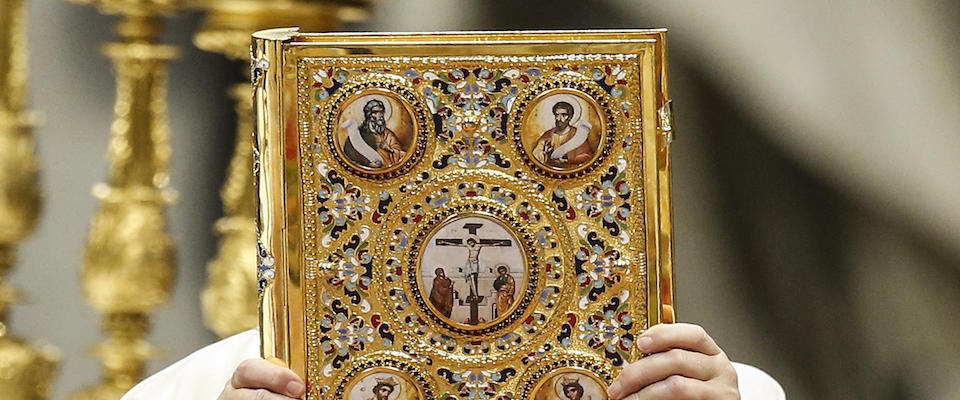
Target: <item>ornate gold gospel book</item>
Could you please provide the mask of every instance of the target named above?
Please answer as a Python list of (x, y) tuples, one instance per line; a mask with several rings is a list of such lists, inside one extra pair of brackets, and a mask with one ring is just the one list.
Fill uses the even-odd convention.
[(633, 340), (650, 325), (673, 320), (673, 304), (669, 142), (672, 134), (667, 88), (664, 31), (477, 32), (396, 34), (311, 34), (281, 29), (255, 33), (252, 60), (256, 123), (256, 165), (259, 199), (259, 261), (263, 354), (283, 361), (308, 381), (307, 399), (606, 399), (605, 389), (622, 367), (640, 357)]

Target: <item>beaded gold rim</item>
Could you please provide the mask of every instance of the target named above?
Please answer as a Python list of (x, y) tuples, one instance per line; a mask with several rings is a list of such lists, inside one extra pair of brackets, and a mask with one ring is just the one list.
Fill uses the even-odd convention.
[(549, 361), (541, 363), (537, 368), (529, 370), (528, 374), (523, 377), (519, 398), (528, 399), (539, 392), (540, 388), (552, 377), (560, 374), (572, 372), (579, 373), (592, 379), (605, 389), (613, 379), (612, 371), (601, 362), (598, 362), (587, 356), (570, 354), (568, 358), (555, 358)]
[[(552, 79), (548, 79), (529, 88), (519, 96), (509, 127), (517, 155), (525, 164), (538, 173), (551, 178), (560, 179), (578, 178), (586, 175), (602, 166), (605, 160), (610, 155), (616, 138), (617, 124), (615, 115), (610, 110), (610, 102), (602, 89), (593, 84), (571, 76), (562, 76)], [(539, 103), (546, 97), (558, 93), (568, 93), (587, 101), (599, 115), (601, 123), (598, 147), (590, 161), (572, 169), (559, 169), (546, 166), (533, 158), (524, 143), (522, 128), (529, 112), (528, 108)]]
[(354, 386), (367, 376), (380, 372), (390, 373), (402, 376), (410, 382), (414, 383), (414, 387), (420, 396), (426, 399), (431, 400), (436, 398), (434, 386), (430, 381), (426, 379), (424, 373), (414, 364), (407, 361), (385, 355), (376, 358), (370, 357), (357, 363), (347, 370), (343, 372), (337, 385), (334, 394), (336, 399), (345, 399)]

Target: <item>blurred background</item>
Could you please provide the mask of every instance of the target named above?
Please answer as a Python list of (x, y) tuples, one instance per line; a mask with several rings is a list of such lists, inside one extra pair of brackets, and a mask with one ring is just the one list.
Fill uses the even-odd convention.
[[(960, 2), (945, 0), (899, 2), (750, 0), (604, 1), (499, 1), (383, 0), (372, 2), (370, 18), (347, 28), (374, 31), (524, 29), (668, 28), (670, 91), (675, 104), (674, 182), (679, 319), (703, 325), (734, 360), (758, 366), (777, 378), (791, 399), (960, 399), (960, 164)], [(99, 366), (87, 350), (102, 339), (98, 314), (85, 302), (78, 278), (91, 218), (97, 206), (90, 187), (106, 180), (106, 151), (116, 89), (110, 63), (98, 49), (113, 38), (113, 18), (86, 6), (51, 0), (26, 1), (29, 57), (29, 106), (45, 115), (45, 123), (35, 130), (44, 197), (38, 229), (21, 245), (11, 284), (26, 290), (30, 300), (14, 308), (9, 324), (18, 335), (55, 344), (64, 357), (52, 393), (58, 399), (100, 378)], [(228, 86), (243, 79), (241, 66), (217, 54), (198, 50), (192, 42), (203, 15), (188, 11), (170, 17), (162, 41), (180, 48), (182, 55), (171, 63), (168, 96), (172, 153), (170, 185), (180, 193), (179, 202), (169, 208), (168, 226), (177, 249), (178, 274), (170, 303), (155, 313), (149, 341), (164, 351), (147, 369), (154, 372), (218, 338), (204, 326), (199, 297), (218, 244), (211, 226), (224, 213), (219, 193), (233, 149), (235, 122)]]

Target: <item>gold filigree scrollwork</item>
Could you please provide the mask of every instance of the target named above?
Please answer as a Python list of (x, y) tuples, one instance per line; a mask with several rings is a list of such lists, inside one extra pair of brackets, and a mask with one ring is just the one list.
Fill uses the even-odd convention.
[(113, 62), (117, 88), (108, 154), (108, 182), (94, 186), (94, 195), (101, 202), (91, 224), (82, 270), (82, 282), (87, 299), (103, 316), (102, 328), (107, 338), (94, 349), (103, 364), (102, 381), (73, 394), (72, 399), (117, 399), (144, 377), (145, 362), (157, 351), (143, 339), (150, 329), (149, 315), (157, 308), (167, 303), (175, 277), (175, 246), (166, 228), (166, 206), (176, 198), (169, 186), (169, 165), (171, 154), (166, 113), (167, 64), (177, 55), (175, 47), (155, 43), (162, 30), (162, 15), (177, 10), (178, 2), (166, 0), (141, 1), (107, 0), (79, 0), (76, 2), (98, 6), (103, 12), (121, 15), (116, 30), (119, 40), (104, 47), (103, 51)]
[[(295, 35), (286, 30), (259, 33), (256, 55), (274, 66), (258, 86), (258, 106), (268, 111), (257, 127), (265, 159), (261, 169), (261, 215), (289, 218), (269, 220), (263, 231), (277, 257), (275, 277), (264, 293), (264, 353), (282, 358), (308, 378), (309, 398), (369, 398), (374, 391), (419, 393), (421, 398), (578, 398), (606, 399), (605, 388), (625, 365), (641, 356), (634, 343), (639, 332), (660, 320), (659, 271), (647, 269), (649, 251), (662, 245), (646, 233), (657, 215), (652, 205), (667, 195), (651, 186), (643, 165), (653, 154), (649, 123), (657, 117), (641, 80), (648, 48), (621, 54), (622, 46), (592, 54), (536, 53), (532, 47), (515, 44), (527, 35), (489, 33), (506, 42), (488, 47), (471, 34), (365, 36), (333, 35), (323, 40), (356, 40), (363, 53), (342, 54), (339, 45), (310, 42), (324, 35)], [(396, 356), (411, 361), (432, 381), (427, 384), (410, 378), (412, 371), (384, 362)], [(531, 33), (536, 43), (569, 36)], [(427, 140), (422, 154), (412, 158), (419, 134)], [(293, 83), (297, 88), (295, 120), (291, 102)], [(294, 51), (279, 41), (297, 37)], [(428, 38), (444, 45), (419, 47)], [(296, 138), (299, 152), (287, 151)]]
[[(302, 154), (306, 154), (301, 176), (305, 199), (317, 200), (316, 206), (304, 210), (305, 224), (318, 240), (306, 236), (305, 259), (324, 258), (335, 266), (332, 270), (307, 275), (305, 312), (317, 318), (307, 322), (309, 370), (336, 377), (337, 365), (352, 365), (352, 354), (382, 351), (403, 342), (405, 351), (430, 366), (443, 396), (471, 396), (489, 389), (501, 394), (558, 390), (563, 379), (581, 383), (583, 390), (601, 393), (609, 382), (611, 371), (628, 361), (636, 329), (647, 325), (644, 315), (627, 313), (628, 308), (646, 301), (638, 296), (644, 286), (627, 260), (642, 260), (642, 250), (631, 248), (631, 238), (641, 236), (643, 230), (627, 223), (631, 210), (642, 206), (631, 188), (640, 186), (630, 180), (642, 175), (625, 154), (628, 114), (637, 110), (623, 99), (625, 91), (637, 88), (609, 76), (634, 72), (602, 58), (575, 66), (556, 61), (526, 60), (538, 68), (523, 71), (471, 59), (434, 68), (432, 60), (374, 59), (355, 65), (351, 59), (303, 59), (299, 65), (300, 108)], [(382, 169), (387, 176), (375, 177), (344, 156), (344, 115), (360, 98), (404, 99), (418, 121), (423, 110), (432, 115), (426, 150), (395, 185), (388, 185), (391, 169)], [(568, 125), (583, 131), (583, 154), (557, 161), (534, 151), (548, 133), (561, 130), (555, 104), (566, 101)], [(473, 235), (498, 256), (506, 264), (490, 265), (483, 284), (469, 277), (470, 259), (437, 250), (439, 246), (465, 246)], [(555, 351), (584, 356), (575, 363), (553, 365), (533, 379), (543, 387), (525, 387), (515, 360), (529, 366), (555, 361), (548, 356)], [(514, 289), (493, 293), (488, 287), (494, 274), (512, 274)], [(468, 232), (469, 226), (501, 226), (482, 234)], [(520, 250), (522, 262), (509, 255), (507, 240)], [(348, 329), (347, 339), (330, 335), (338, 329)], [(446, 284), (456, 293), (434, 296)], [(317, 390), (310, 395), (324, 397), (341, 395)], [(404, 126), (393, 109), (393, 126)], [(404, 62), (414, 65), (405, 70), (393, 67)], [(485, 388), (461, 384), (472, 379)], [(541, 71), (568, 71), (545, 77)], [(368, 117), (354, 109), (351, 118)], [(576, 146), (561, 151), (576, 155)], [(609, 327), (616, 335), (599, 334)], [(604, 358), (587, 357), (602, 351)], [(572, 128), (565, 135), (577, 138)]]
[[(254, 162), (252, 134), (253, 126), (251, 90), (248, 82), (231, 86), (229, 93), (235, 104), (237, 116), (236, 142), (224, 185), (221, 190), (225, 216), (216, 222), (215, 229), (220, 238), (217, 255), (208, 264), (208, 281), (202, 295), (204, 323), (221, 338), (258, 326), (256, 249), (257, 237), (255, 225), (254, 178), (249, 171)], [(250, 53), (250, 38), (252, 33), (261, 29), (278, 26), (300, 26), (306, 29), (329, 31), (339, 29), (343, 22), (354, 22), (364, 19), (368, 14), (366, 1), (335, 0), (330, 1), (220, 0), (206, 2), (203, 6), (206, 17), (193, 42), (201, 49), (222, 54), (233, 60), (248, 60)], [(253, 62), (250, 78), (258, 78), (258, 72), (268, 67), (259, 60)]]
[(15, 264), (17, 244), (33, 231), (40, 212), (41, 197), (33, 131), (37, 121), (37, 116), (25, 109), (27, 64), (26, 35), (25, 29), (26, 11), (21, 0), (0, 1), (0, 391), (4, 399), (19, 400), (46, 399), (59, 359), (58, 352), (53, 347), (33, 345), (14, 335), (6, 325), (7, 308), (21, 297), (19, 292), (6, 284), (5, 278)]

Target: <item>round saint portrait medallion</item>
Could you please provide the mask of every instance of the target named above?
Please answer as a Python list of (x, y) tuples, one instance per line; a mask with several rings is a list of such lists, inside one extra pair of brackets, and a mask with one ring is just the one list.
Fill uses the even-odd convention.
[(586, 168), (599, 156), (604, 126), (600, 108), (595, 101), (581, 91), (569, 89), (556, 89), (546, 91), (537, 97), (528, 105), (520, 126), (521, 144), (529, 159), (533, 161), (536, 165), (549, 171), (564, 173), (573, 172)]
[(400, 168), (414, 154), (417, 137), (417, 127), (410, 107), (395, 93), (381, 89), (370, 89), (357, 92), (344, 101), (332, 131), (336, 151), (348, 166), (363, 172), (377, 174), (389, 172)]
[(528, 269), (522, 246), (514, 234), (495, 218), (479, 214), (452, 218), (439, 225), (427, 236), (420, 259), (419, 282), (421, 293), (432, 313), (451, 325), (465, 329), (476, 329), (490, 326), (507, 318), (516, 308), (523, 296), (528, 280)]
[(532, 399), (536, 400), (607, 400), (606, 389), (605, 385), (597, 378), (587, 372), (575, 369), (565, 368), (556, 371), (551, 374), (546, 376), (534, 390)]
[(364, 373), (347, 387), (345, 400), (419, 400), (425, 398), (411, 379), (404, 374), (390, 369), (382, 368), (377, 368)]

